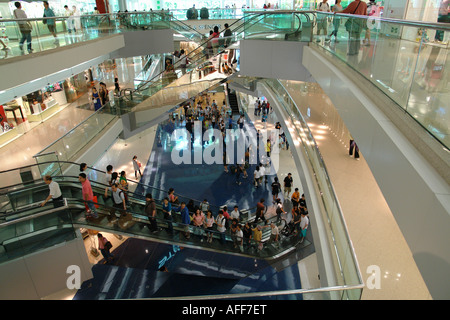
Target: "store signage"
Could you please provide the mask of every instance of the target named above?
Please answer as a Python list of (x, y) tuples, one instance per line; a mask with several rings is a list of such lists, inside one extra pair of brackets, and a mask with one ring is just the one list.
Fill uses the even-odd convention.
[(181, 248), (180, 247), (176, 245), (172, 245), (172, 251), (169, 252), (168, 255), (165, 256), (161, 259), (160, 259), (158, 263), (159, 263), (158, 270), (164, 266), (166, 262), (173, 258), (177, 252), (181, 250)]
[[(224, 24), (227, 23), (231, 26), (236, 20), (237, 19), (227, 19), (229, 20), (219, 19), (215, 20), (215, 19), (203, 19), (198, 20), (190, 20), (182, 21), (191, 28), (195, 30), (208, 30), (206, 31), (212, 30), (216, 25), (221, 31), (224, 27)], [(189, 28), (187, 27), (178, 26), (174, 25), (174, 28), (180, 30), (180, 29), (189, 30)]]

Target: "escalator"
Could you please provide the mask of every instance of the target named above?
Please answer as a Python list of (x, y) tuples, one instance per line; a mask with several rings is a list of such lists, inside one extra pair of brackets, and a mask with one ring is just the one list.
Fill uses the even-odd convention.
[[(307, 241), (300, 243), (298, 237), (292, 236), (282, 237), (277, 244), (266, 243), (270, 236), (270, 227), (262, 229), (264, 246), (262, 250), (258, 249), (259, 243), (253, 241), (241, 251), (234, 246), (234, 241), (228, 227), (223, 243), (221, 239), (222, 234), (215, 229), (211, 231), (213, 236), (213, 242), (202, 241), (206, 238), (204, 231), (192, 225), (184, 225), (181, 221), (181, 214), (173, 212), (173, 234), (168, 232), (169, 220), (165, 219), (162, 210), (162, 198), (166, 196), (166, 191), (148, 186), (145, 193), (152, 193), (156, 203), (157, 210), (156, 221), (160, 230), (156, 232), (149, 232), (149, 219), (145, 213), (145, 202), (143, 193), (127, 191), (128, 201), (126, 212), (116, 211), (112, 216), (110, 213), (113, 207), (110, 190), (105, 198), (105, 184), (91, 180), (92, 189), (97, 199), (97, 205), (98, 219), (86, 219), (86, 207), (81, 195), (81, 184), (76, 176), (54, 176), (53, 180), (58, 182), (64, 198), (64, 207), (54, 208), (51, 202), (42, 207), (40, 205), (48, 195), (48, 185), (41, 180), (25, 185), (18, 185), (1, 188), (0, 227), (0, 262), (35, 252), (52, 245), (75, 238), (77, 228), (85, 228), (138, 238), (181, 246), (273, 261), (294, 250), (306, 247), (311, 243)], [(247, 210), (241, 210), (241, 224), (254, 221), (254, 207)], [(216, 215), (220, 207), (210, 205), (211, 211)], [(186, 227), (189, 231), (190, 237), (185, 238)], [(284, 228), (283, 220), (278, 228)], [(181, 201), (187, 202), (180, 194)], [(96, 174), (100, 175), (101, 171), (96, 170)]]
[[(275, 24), (264, 24), (267, 19), (267, 13), (250, 14), (244, 18), (238, 20), (228, 27), (234, 32), (227, 48), (223, 44), (219, 46), (215, 55), (211, 55), (207, 41), (187, 55), (190, 63), (184, 68), (180, 68), (182, 60), (174, 64), (175, 72), (162, 72), (149, 81), (141, 82), (136, 89), (130, 89), (130, 96), (136, 101), (143, 101), (128, 109), (124, 112), (129, 114), (126, 119), (126, 127), (131, 129), (127, 133), (127, 138), (160, 121), (162, 116), (171, 112), (179, 105), (187, 101), (202, 92), (213, 89), (239, 75), (239, 71), (223, 72), (222, 67), (228, 60), (230, 54), (234, 54), (234, 48), (244, 36), (248, 37), (269, 34), (279, 34), (283, 36), (288, 33), (297, 32), (303, 25), (300, 18), (294, 19), (299, 22), (287, 24), (284, 20), (279, 26)], [(271, 18), (271, 22), (277, 21), (276, 16)], [(303, 17), (302, 13), (294, 14), (294, 18), (298, 15)], [(240, 113), (235, 107), (234, 114)], [(219, 44), (225, 39), (219, 39)], [(288, 20), (292, 20), (291, 13)]]
[(240, 113), (239, 107), (235, 90), (231, 89), (227, 86), (226, 87), (227, 93), (229, 106), (231, 109), (233, 115), (239, 115)]
[[(265, 12), (261, 13), (249, 14), (245, 17), (234, 22), (228, 27), (234, 34), (229, 38), (219, 38), (219, 46), (216, 53), (212, 55), (208, 47), (210, 41), (206, 40), (201, 43), (198, 47), (186, 56), (189, 62), (181, 76), (177, 74), (172, 78), (165, 70), (150, 80), (141, 82), (132, 93), (134, 95), (142, 95), (145, 97), (149, 97), (153, 95), (176, 80), (182, 78), (191, 78), (183, 83), (189, 83), (196, 78), (191, 76), (192, 72), (196, 73), (206, 67), (210, 66), (213, 71), (207, 74), (219, 73), (223, 62), (221, 59), (222, 54), (226, 53), (228, 49), (236, 46), (240, 40), (244, 39), (244, 36), (250, 38), (267, 34), (278, 34), (286, 39), (292, 34), (301, 34), (301, 30), (304, 25), (301, 18), (306, 17), (305, 19), (309, 22), (309, 16), (301, 13), (295, 14), (295, 22), (288, 25), (278, 25), (267, 21), (267, 17), (270, 13)], [(175, 70), (181, 69), (182, 60), (178, 60), (174, 65)], [(276, 21), (277, 16), (273, 16), (271, 22)], [(227, 46), (224, 45), (226, 39)], [(225, 32), (225, 29), (219, 32)]]
[(117, 17), (121, 24), (128, 29), (144, 30), (161, 29), (167, 29), (167, 28), (175, 30), (191, 41), (200, 42), (204, 36), (196, 30), (182, 21), (177, 19), (166, 12), (156, 11), (147, 12), (143, 11), (144, 12), (118, 13)]

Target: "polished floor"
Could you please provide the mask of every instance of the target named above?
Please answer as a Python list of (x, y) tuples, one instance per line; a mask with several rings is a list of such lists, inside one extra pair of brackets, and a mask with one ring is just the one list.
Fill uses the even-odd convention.
[[(369, 265), (379, 265), (382, 271), (381, 289), (374, 290), (364, 289), (362, 299), (384, 299), (388, 300), (409, 299), (427, 299), (431, 298), (404, 239), (365, 161), (363, 153), (360, 162), (348, 157), (348, 150), (344, 143), (335, 138), (332, 132), (319, 132), (323, 138), (318, 143), (340, 201), (364, 279), (370, 276), (365, 272)], [(98, 163), (100, 168), (111, 162), (117, 168), (124, 168), (129, 176), (135, 175), (131, 168), (131, 157), (136, 153), (143, 164), (145, 181), (157, 181), (165, 187), (175, 184), (180, 193), (190, 191), (172, 175), (172, 181), (153, 176), (154, 164), (153, 150), (158, 147), (153, 143), (156, 132), (156, 128), (150, 128), (146, 134), (118, 144), (120, 151), (112, 151), (104, 156)], [(30, 163), (35, 147), (38, 151), (61, 135), (54, 132), (59, 122), (73, 120), (73, 126), (77, 124), (74, 115), (80, 113), (80, 108), (69, 106), (48, 121), (41, 124), (15, 141), (26, 148), (4, 147), (0, 149), (0, 156), (3, 163), (10, 167), (17, 167), (17, 161), (8, 162), (8, 158), (20, 159), (25, 164)], [(312, 254), (307, 260), (313, 271), (301, 262), (297, 264), (297, 274), (303, 272), (301, 284), (307, 283), (313, 288), (317, 288), (317, 265)], [(319, 90), (309, 95), (314, 103), (330, 103)], [(279, 172), (279, 176), (285, 175), (286, 171), (294, 172), (292, 158)], [(255, 127), (262, 125), (259, 120), (252, 117), (252, 104), (249, 104), (248, 118), (253, 120)], [(195, 190), (195, 196), (201, 191), (200, 197), (210, 195), (206, 186)], [(226, 204), (234, 195), (229, 194), (217, 198), (217, 201)], [(315, 119), (311, 116), (311, 126), (314, 134), (314, 125), (321, 125), (320, 117)], [(302, 90), (294, 91), (290, 94), (301, 103), (304, 97), (298, 95)], [(41, 139), (36, 139), (34, 130), (41, 128)], [(103, 272), (118, 272), (120, 267), (114, 266)], [(289, 153), (281, 151), (285, 160), (289, 161)], [(223, 176), (223, 169), (213, 173), (219, 177)], [(142, 148), (141, 139), (145, 139), (147, 148)], [(294, 174), (294, 185), (300, 180)], [(107, 266), (96, 266), (95, 272)], [(118, 244), (123, 245), (128, 239)], [(249, 204), (254, 202), (246, 200)]]
[(327, 121), (324, 111), (319, 106), (331, 103), (330, 99), (324, 95), (320, 87), (310, 88), (309, 94), (304, 94), (304, 89), (301, 82), (287, 81), (289, 92), (298, 105), (305, 106), (310, 106), (311, 114), (308, 123), (319, 147), (339, 200), (364, 281), (372, 274), (368, 270), (368, 266), (379, 266), (381, 273), (381, 289), (363, 289), (362, 300), (397, 300), (432, 299), (413, 258), (412, 254), (364, 158), (364, 146), (360, 146), (361, 154), (359, 162), (353, 157), (349, 157), (348, 149), (349, 145), (348, 140), (340, 137), (329, 127), (323, 124)]
[[(33, 156), (67, 133), (95, 112), (90, 102), (90, 96), (87, 92), (74, 102), (60, 107), (60, 110), (47, 120), (39, 123), (30, 123), (27, 121), (20, 125), (22, 134), (14, 140), (4, 145), (0, 149), (0, 161), (2, 165), (2, 171), (29, 165), (35, 164), (36, 162)], [(137, 76), (144, 66), (146, 60), (139, 58), (129, 58), (127, 59), (117, 59), (117, 74), (104, 66), (97, 66), (94, 72), (95, 83), (102, 81), (106, 83), (108, 90), (114, 90), (114, 81), (115, 73), (118, 77), (121, 88), (133, 87), (133, 80)], [(19, 183), (17, 179), (19, 175), (10, 175), (7, 181), (2, 181), (2, 185), (8, 185)]]
[(6, 42), (7, 48), (8, 49), (0, 50), (0, 64), (8, 61), (1, 61), (20, 56), (27, 55), (39, 52), (45, 51), (62, 47), (78, 43), (96, 39), (100, 37), (118, 32), (114, 31), (104, 33), (89, 29), (90, 30), (85, 30), (74, 33), (62, 32), (57, 30), (56, 38), (50, 34), (42, 36), (38, 36), (34, 33), (32, 33), (32, 39), (31, 44), (33, 52), (31, 53), (28, 52), (27, 42), (25, 41), (23, 46), (23, 50), (20, 50), (19, 44), (19, 40), (14, 40)]
[[(93, 279), (86, 281), (74, 296), (73, 300), (128, 299), (159, 298), (177, 296), (206, 295), (293, 289), (301, 287), (298, 265), (294, 264), (279, 272), (263, 260), (259, 260), (187, 248), (135, 239), (127, 239), (113, 252), (117, 261), (116, 265), (108, 265), (100, 263), (93, 266)], [(301, 296), (294, 296), (290, 295), (277, 297), (281, 299), (301, 299)], [(164, 271), (158, 271), (163, 264), (165, 267)]]

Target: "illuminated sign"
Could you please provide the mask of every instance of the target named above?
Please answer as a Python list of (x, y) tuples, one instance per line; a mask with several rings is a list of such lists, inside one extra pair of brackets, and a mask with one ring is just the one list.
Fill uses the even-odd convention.
[(165, 265), (165, 263), (175, 256), (176, 253), (182, 249), (180, 247), (176, 245), (172, 245), (172, 251), (169, 252), (168, 255), (165, 256), (161, 259), (160, 259), (158, 263), (159, 263), (158, 270)]

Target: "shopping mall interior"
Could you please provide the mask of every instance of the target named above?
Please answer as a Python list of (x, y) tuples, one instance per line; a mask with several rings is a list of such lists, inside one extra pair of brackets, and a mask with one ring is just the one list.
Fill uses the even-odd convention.
[[(338, 13), (354, 2), (302, 0), (176, 1), (95, 0), (75, 1), (49, 0), (47, 9), (41, 1), (0, 2), (0, 163), (0, 300), (266, 300), (445, 300), (450, 298), (450, 234), (450, 162), (449, 5), (447, 0), (385, 0), (374, 3), (364, 2), (368, 15)], [(327, 3), (329, 10), (321, 11), (320, 3)]]

